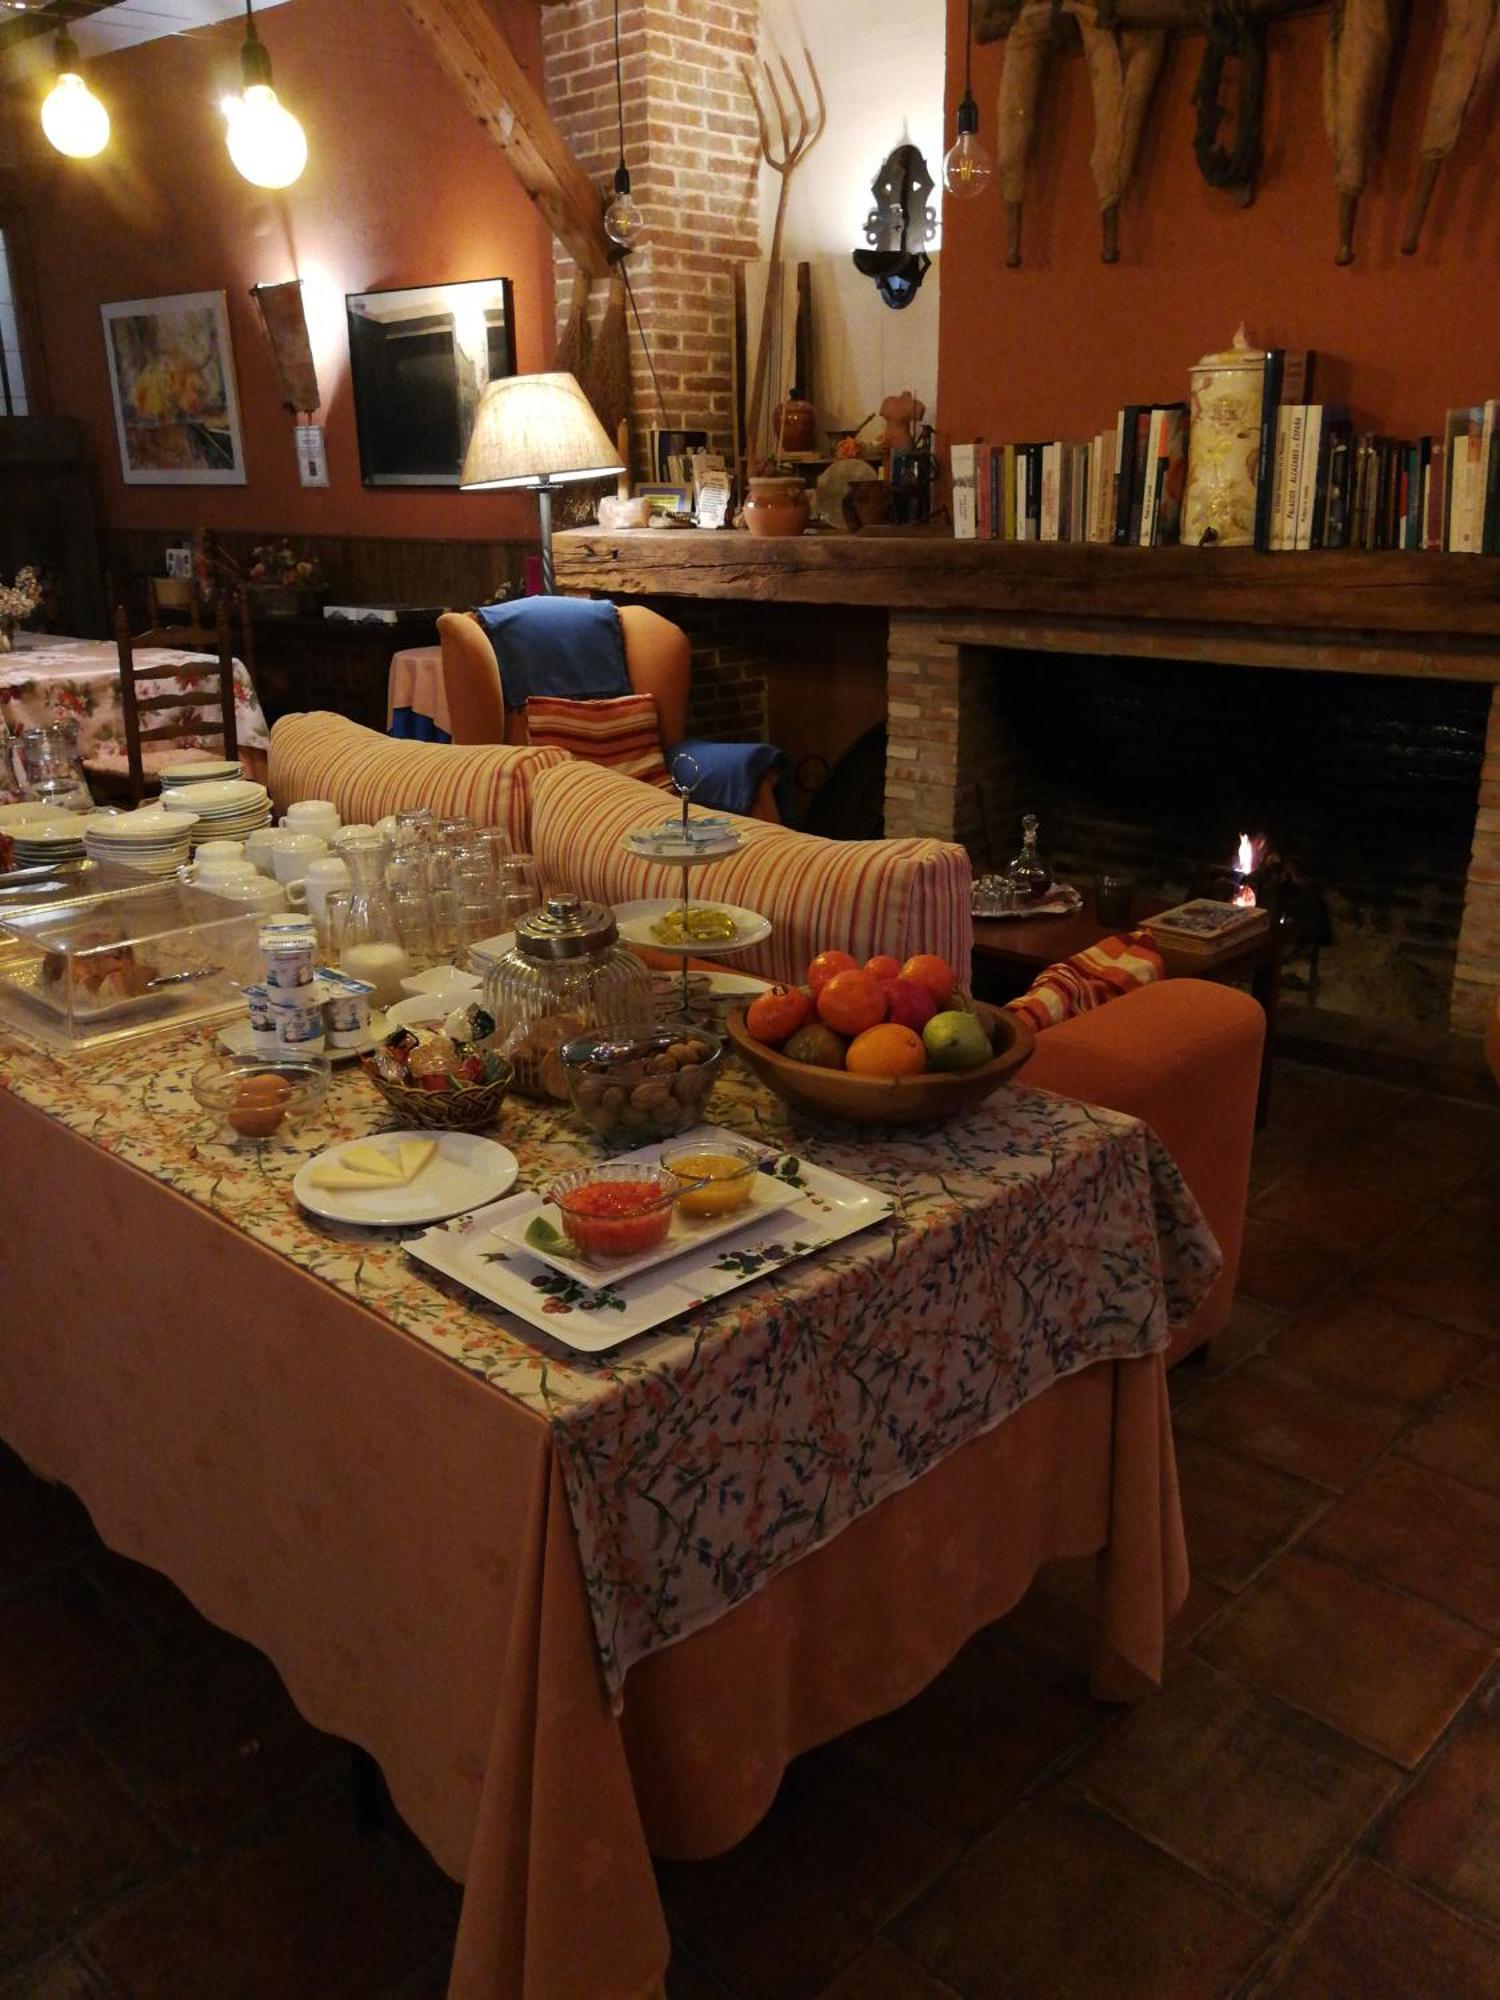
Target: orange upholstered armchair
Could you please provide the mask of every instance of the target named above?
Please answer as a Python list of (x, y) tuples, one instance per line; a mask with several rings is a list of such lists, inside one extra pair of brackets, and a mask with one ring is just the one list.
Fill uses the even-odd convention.
[[(528, 741), (525, 713), (506, 710), (500, 674), (489, 635), (471, 613), (447, 612), (437, 619), (444, 687), (452, 741), (456, 744), (505, 743), (524, 746)], [(679, 626), (642, 605), (617, 606), (628, 676), (632, 692), (655, 696), (663, 745), (671, 746), (686, 738), (691, 672), (691, 642)], [(753, 817), (778, 821), (772, 779), (766, 778), (755, 801)]]

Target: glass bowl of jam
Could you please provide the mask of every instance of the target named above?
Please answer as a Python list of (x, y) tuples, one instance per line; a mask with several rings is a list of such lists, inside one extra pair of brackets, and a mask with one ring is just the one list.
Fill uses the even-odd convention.
[(699, 1221), (717, 1219), (750, 1203), (762, 1153), (754, 1147), (725, 1140), (688, 1139), (662, 1148), (659, 1164), (678, 1183), (678, 1209), (684, 1218)]
[(611, 1164), (579, 1168), (561, 1175), (548, 1189), (548, 1199), (558, 1208), (564, 1232), (577, 1252), (596, 1261), (638, 1256), (659, 1246), (667, 1238), (682, 1184), (678, 1177), (659, 1166), (625, 1162)]

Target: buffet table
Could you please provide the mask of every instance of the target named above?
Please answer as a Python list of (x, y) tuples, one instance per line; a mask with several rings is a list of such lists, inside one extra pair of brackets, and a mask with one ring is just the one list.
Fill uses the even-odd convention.
[[(450, 1992), (490, 2000), (627, 2000), (656, 1990), (667, 1952), (649, 1853), (701, 1858), (730, 1846), (765, 1812), (790, 1757), (912, 1696), (1053, 1557), (1101, 1552), (1100, 1689), (1136, 1693), (1160, 1674), (1165, 1626), (1187, 1585), (1160, 1350), (1214, 1277), (1218, 1253), (1175, 1169), (1143, 1126), (1116, 1114), (1019, 1089), (937, 1132), (796, 1135), (811, 1156), (892, 1196), (892, 1216), (811, 1260), (772, 1262), (754, 1283), (614, 1352), (586, 1359), (413, 1266), (390, 1234), (314, 1223), (294, 1204), (291, 1175), (312, 1152), (392, 1122), (360, 1077), (341, 1072), (314, 1123), (260, 1150), (216, 1137), (187, 1090), (207, 1034), (192, 1030), (67, 1065), (0, 1039), (0, 1158), (6, 1161), (0, 1433), (38, 1471), (76, 1489), (110, 1545), (171, 1575), (209, 1617), (267, 1651), (307, 1717), (372, 1751), (409, 1823), (466, 1890)], [(595, 1148), (556, 1113), (510, 1100), (499, 1129), (534, 1183)], [(711, 1117), (784, 1148), (792, 1143), (780, 1107), (732, 1067), (713, 1094)]]

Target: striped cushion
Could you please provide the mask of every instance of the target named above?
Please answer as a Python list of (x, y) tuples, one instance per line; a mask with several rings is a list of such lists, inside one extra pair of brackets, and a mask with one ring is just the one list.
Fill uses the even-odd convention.
[(663, 756), (657, 705), (653, 694), (635, 694), (593, 700), (533, 695), (525, 703), (528, 739), (533, 747), (552, 747), (655, 786), (670, 788), (671, 782)]
[[(774, 929), (764, 944), (733, 957), (732, 966), (768, 977), (800, 980), (811, 957), (826, 946), (846, 949), (859, 959), (884, 951), (901, 958), (921, 950), (944, 956), (966, 983), (972, 949), (969, 858), (961, 847), (927, 838), (838, 843), (760, 820), (735, 819), (744, 844), (738, 853), (695, 876), (695, 894), (751, 908), (770, 918)], [(545, 881), (610, 903), (676, 892), (678, 871), (631, 855), (620, 843), (629, 829), (660, 824), (669, 809), (658, 791), (612, 772), (572, 763), (538, 775), (532, 790), (532, 848)]]
[(405, 807), (428, 806), (440, 815), (469, 814), (480, 824), (505, 828), (515, 849), (525, 851), (529, 844), (532, 782), (540, 772), (568, 761), (560, 750), (499, 745), (456, 746), (395, 740), (336, 714), (321, 712), (283, 716), (271, 731), (269, 786), (278, 812), (298, 799), (321, 798), (335, 802), (345, 822), (371, 822)]

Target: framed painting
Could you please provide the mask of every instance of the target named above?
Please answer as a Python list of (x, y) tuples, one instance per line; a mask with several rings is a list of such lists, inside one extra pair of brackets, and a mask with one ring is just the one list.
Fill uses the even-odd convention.
[(245, 484), (244, 455), (224, 291), (211, 291), (103, 304), (101, 309), (123, 477), (126, 484)]

